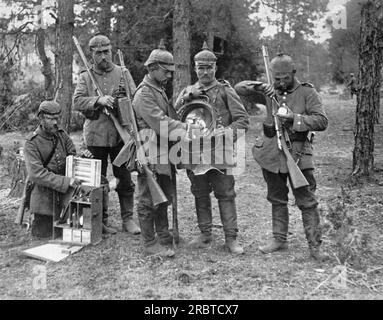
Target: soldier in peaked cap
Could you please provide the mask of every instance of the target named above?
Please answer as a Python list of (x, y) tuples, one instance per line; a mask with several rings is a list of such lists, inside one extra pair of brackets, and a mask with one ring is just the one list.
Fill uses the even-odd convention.
[[(242, 254), (244, 251), (237, 240), (238, 229), (237, 222), (237, 216), (235, 200), (236, 196), (234, 186), (235, 182), (230, 167), (225, 163), (217, 164), (212, 162), (211, 169), (204, 173), (197, 172), (197, 167), (188, 169), (187, 173), (191, 183), (191, 191), (195, 198), (195, 202), (198, 225), (201, 233), (190, 242), (189, 246), (193, 248), (205, 248), (212, 242), (212, 210), (210, 193), (214, 190), (214, 195), (218, 199), (219, 209), (225, 235), (225, 244), (227, 249), (234, 254)], [(218, 128), (213, 134), (229, 133), (235, 140), (239, 129), (244, 131), (248, 129), (249, 123), (249, 116), (239, 97), (227, 81), (218, 81), (215, 76), (217, 68), (216, 64), (217, 58), (211, 50), (210, 51), (205, 41), (201, 51), (194, 56), (195, 70), (198, 80), (195, 84), (188, 86), (182, 90), (177, 99), (175, 106), (177, 110), (182, 110), (182, 107), (189, 102), (202, 96), (207, 96), (215, 114), (216, 123), (215, 127)]]
[(324, 261), (328, 257), (320, 253), (321, 237), (318, 203), (315, 195), (316, 183), (312, 158), (313, 153), (312, 144), (312, 136), (309, 131), (322, 131), (327, 128), (328, 120), (323, 107), (321, 97), (310, 83), (301, 83), (296, 77), (296, 70), (294, 62), (290, 56), (280, 52), (270, 63), (274, 84), (270, 85), (257, 81), (242, 81), (235, 86), (236, 91), (241, 95), (247, 95), (257, 92), (263, 92), (267, 97), (267, 116), (263, 124), (264, 132), (263, 142), (256, 144), (253, 148), (254, 157), (261, 167), (267, 186), (267, 198), (272, 206), (272, 224), (273, 238), (265, 245), (259, 248), (262, 253), (270, 253), (280, 250), (287, 249), (288, 221), (289, 221), (287, 181), (289, 177), (285, 155), (277, 146), (277, 140), (271, 100), (268, 98), (275, 96), (283, 108), (279, 108), (276, 114), (280, 119), (282, 124), (282, 132), (291, 145), (290, 152), (310, 185), (292, 189), (298, 207), (301, 211), (306, 238), (309, 246), (310, 256), (318, 261)]
[[(103, 108), (115, 109), (116, 97), (126, 96), (126, 94), (132, 95), (136, 89), (132, 87), (133, 81), (127, 69), (123, 69), (112, 62), (112, 48), (109, 38), (103, 35), (97, 35), (89, 40), (89, 48), (91, 52), (93, 60), (91, 71), (99, 86), (103, 93), (103, 96), (97, 96), (91, 80), (87, 72), (82, 72), (76, 87), (74, 95), (74, 108), (83, 113), (86, 119), (84, 125), (84, 137), (85, 143), (89, 151), (93, 154), (94, 158), (102, 160), (102, 168), (101, 172), (103, 176), (107, 176), (108, 157), (112, 163), (122, 148), (124, 144), (118, 133), (111, 118), (103, 112)], [(122, 222), (122, 230), (134, 234), (140, 234), (140, 229), (133, 220), (134, 194), (135, 187), (131, 178), (131, 174), (125, 166), (118, 167), (113, 165), (113, 174), (117, 179), (118, 183), (116, 189), (119, 199)], [(118, 231), (108, 223), (108, 214), (104, 211), (103, 218), (103, 232), (114, 234)], [(130, 92), (126, 93), (124, 81), (124, 72), (129, 80)]]
[(58, 205), (60, 199), (60, 195), (68, 191), (69, 188), (81, 184), (78, 180), (73, 178), (65, 177), (65, 163), (67, 156), (76, 154), (76, 150), (72, 141), (66, 132), (58, 126), (61, 111), (61, 107), (56, 101), (43, 101), (39, 106), (38, 111), (39, 125), (37, 129), (27, 137), (24, 147), (24, 154), (27, 172), (29, 177), (29, 181), (33, 186), (30, 199), (30, 211), (33, 215), (33, 219), (31, 231), (33, 236), (39, 238), (48, 238), (52, 236), (52, 226), (53, 206)]

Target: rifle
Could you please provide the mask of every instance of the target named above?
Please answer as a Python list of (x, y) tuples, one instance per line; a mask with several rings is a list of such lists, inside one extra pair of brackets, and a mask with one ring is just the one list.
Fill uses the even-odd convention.
[[(84, 65), (93, 85), (95, 91), (98, 96), (104, 96), (103, 92), (102, 92), (97, 83), (89, 67), (88, 62), (82, 49), (76, 37), (74, 35), (73, 38), (76, 47), (79, 53), (81, 59)], [(128, 141), (129, 137), (129, 132), (119, 123), (117, 118), (105, 108), (103, 109), (104, 113), (109, 116), (112, 120), (114, 125), (118, 132), (121, 138), (124, 142), (125, 143)]]
[[(135, 115), (130, 97), (129, 83), (129, 79), (127, 79), (127, 74), (123, 72), (124, 78), (124, 82), (127, 96), (123, 98), (119, 98), (118, 104), (119, 103), (121, 110), (127, 110), (131, 128), (130, 134), (134, 141), (134, 145), (131, 144), (130, 141), (126, 141), (124, 146), (113, 162), (114, 165), (119, 166), (127, 162), (132, 162), (137, 161), (139, 171), (145, 173), (148, 185), (152, 198), (154, 206), (155, 206), (168, 201), (168, 200), (163, 191), (155, 179), (153, 172), (149, 168), (147, 159), (139, 137), (139, 133)], [(124, 61), (121, 50), (118, 50), (118, 53), (122, 69), (125, 69)]]
[[(273, 100), (271, 101), (275, 126), (277, 137), (278, 148), (283, 152), (286, 157), (287, 166), (293, 188), (296, 189), (304, 186), (308, 186), (309, 184), (307, 180), (304, 176), (291, 154), (287, 145), (286, 140), (282, 132), (283, 128), (277, 115), (277, 111), (273, 106), (276, 105), (279, 109), (280, 105), (274, 94), (271, 98)], [(267, 47), (263, 45), (262, 50), (266, 73), (268, 84), (272, 84), (272, 82), (269, 70), (269, 58), (267, 50)]]
[(25, 185), (23, 191), (23, 195), (21, 201), (14, 223), (22, 226), (25, 224), (27, 229), (29, 229), (29, 222), (24, 222), (24, 216), (25, 210), (30, 208), (30, 203), (31, 193), (34, 187), (34, 183), (29, 180), (29, 176), (27, 176), (26, 179)]
[(178, 218), (178, 213), (177, 196), (177, 192), (176, 171), (176, 167), (172, 168), (172, 177), (171, 175), (172, 182), (172, 186), (173, 190), (172, 195), (172, 223), (173, 243), (173, 247), (176, 249), (179, 243), (179, 239)]

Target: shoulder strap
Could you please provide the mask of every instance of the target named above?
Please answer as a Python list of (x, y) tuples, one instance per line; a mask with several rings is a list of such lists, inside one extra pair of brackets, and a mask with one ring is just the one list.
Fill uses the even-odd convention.
[(53, 147), (50, 153), (47, 158), (43, 163), (43, 166), (46, 167), (47, 167), (47, 166), (51, 160), (55, 152), (57, 145), (58, 141), (58, 137), (55, 136), (54, 142), (53, 143)]
[(225, 85), (221, 83), (219, 85), (219, 89), (223, 98), (224, 101), (227, 107), (228, 107), (228, 103), (227, 94), (225, 88), (224, 89)]

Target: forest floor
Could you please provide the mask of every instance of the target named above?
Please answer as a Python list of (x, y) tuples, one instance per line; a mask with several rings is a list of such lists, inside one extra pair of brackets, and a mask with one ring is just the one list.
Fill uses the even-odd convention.
[[(115, 235), (106, 237), (96, 246), (88, 246), (58, 263), (44, 262), (22, 256), (21, 251), (42, 243), (31, 239), (30, 234), (13, 223), (21, 199), (7, 197), (10, 190), (9, 159), (7, 155), (13, 147), (13, 141), (23, 141), (25, 135), (18, 133), (8, 133), (0, 135), (0, 144), (3, 148), (0, 172), (0, 299), (140, 299), (144, 300), (171, 299), (223, 299), (227, 300), (286, 299), (383, 299), (383, 129), (381, 123), (375, 127), (375, 167), (374, 178), (368, 181), (353, 181), (349, 179), (352, 168), (352, 149), (354, 144), (355, 100), (339, 100), (337, 96), (324, 96), (324, 105), (330, 121), (328, 130), (316, 134), (314, 145), (317, 183), (324, 237), (323, 250), (330, 254), (331, 258), (328, 262), (320, 264), (309, 259), (300, 213), (290, 194), (289, 250), (265, 256), (257, 248), (271, 237), (271, 208), (266, 199), (266, 187), (259, 167), (252, 158), (251, 149), (255, 136), (260, 133), (260, 116), (253, 115), (251, 127), (246, 137), (247, 143), (246, 172), (236, 177), (236, 185), (239, 232), (239, 240), (245, 248), (245, 255), (233, 256), (224, 250), (224, 239), (216, 200), (213, 200), (214, 232), (215, 239), (209, 248), (202, 250), (190, 250), (182, 242), (173, 259), (163, 259), (143, 256), (140, 237), (122, 233), (116, 192), (111, 192), (110, 208), (111, 222), (121, 230)], [(181, 171), (178, 178), (179, 218), (180, 235), (186, 242), (198, 233), (194, 203), (187, 176)], [(46, 266), (46, 289), (36, 289), (33, 283), (36, 276), (36, 266)], [(81, 132), (71, 134), (78, 143)]]

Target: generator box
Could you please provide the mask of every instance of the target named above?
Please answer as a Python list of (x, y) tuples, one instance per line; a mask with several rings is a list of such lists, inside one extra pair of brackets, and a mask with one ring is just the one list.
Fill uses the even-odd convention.
[(102, 187), (96, 187), (83, 186), (75, 188), (71, 188), (67, 193), (63, 195), (61, 203), (62, 203), (61, 210), (54, 212), (53, 223), (53, 240), (56, 241), (81, 245), (96, 244), (102, 240), (102, 224), (103, 192)]
[(81, 185), (74, 188), (71, 187), (66, 194), (60, 196), (60, 205), (53, 215), (53, 241), (56, 241), (82, 245), (93, 244), (99, 243), (102, 239), (102, 221), (103, 199), (103, 187), (101, 184), (101, 160), (95, 159), (90, 159), (73, 156), (66, 157), (66, 176), (77, 179), (81, 181)]

